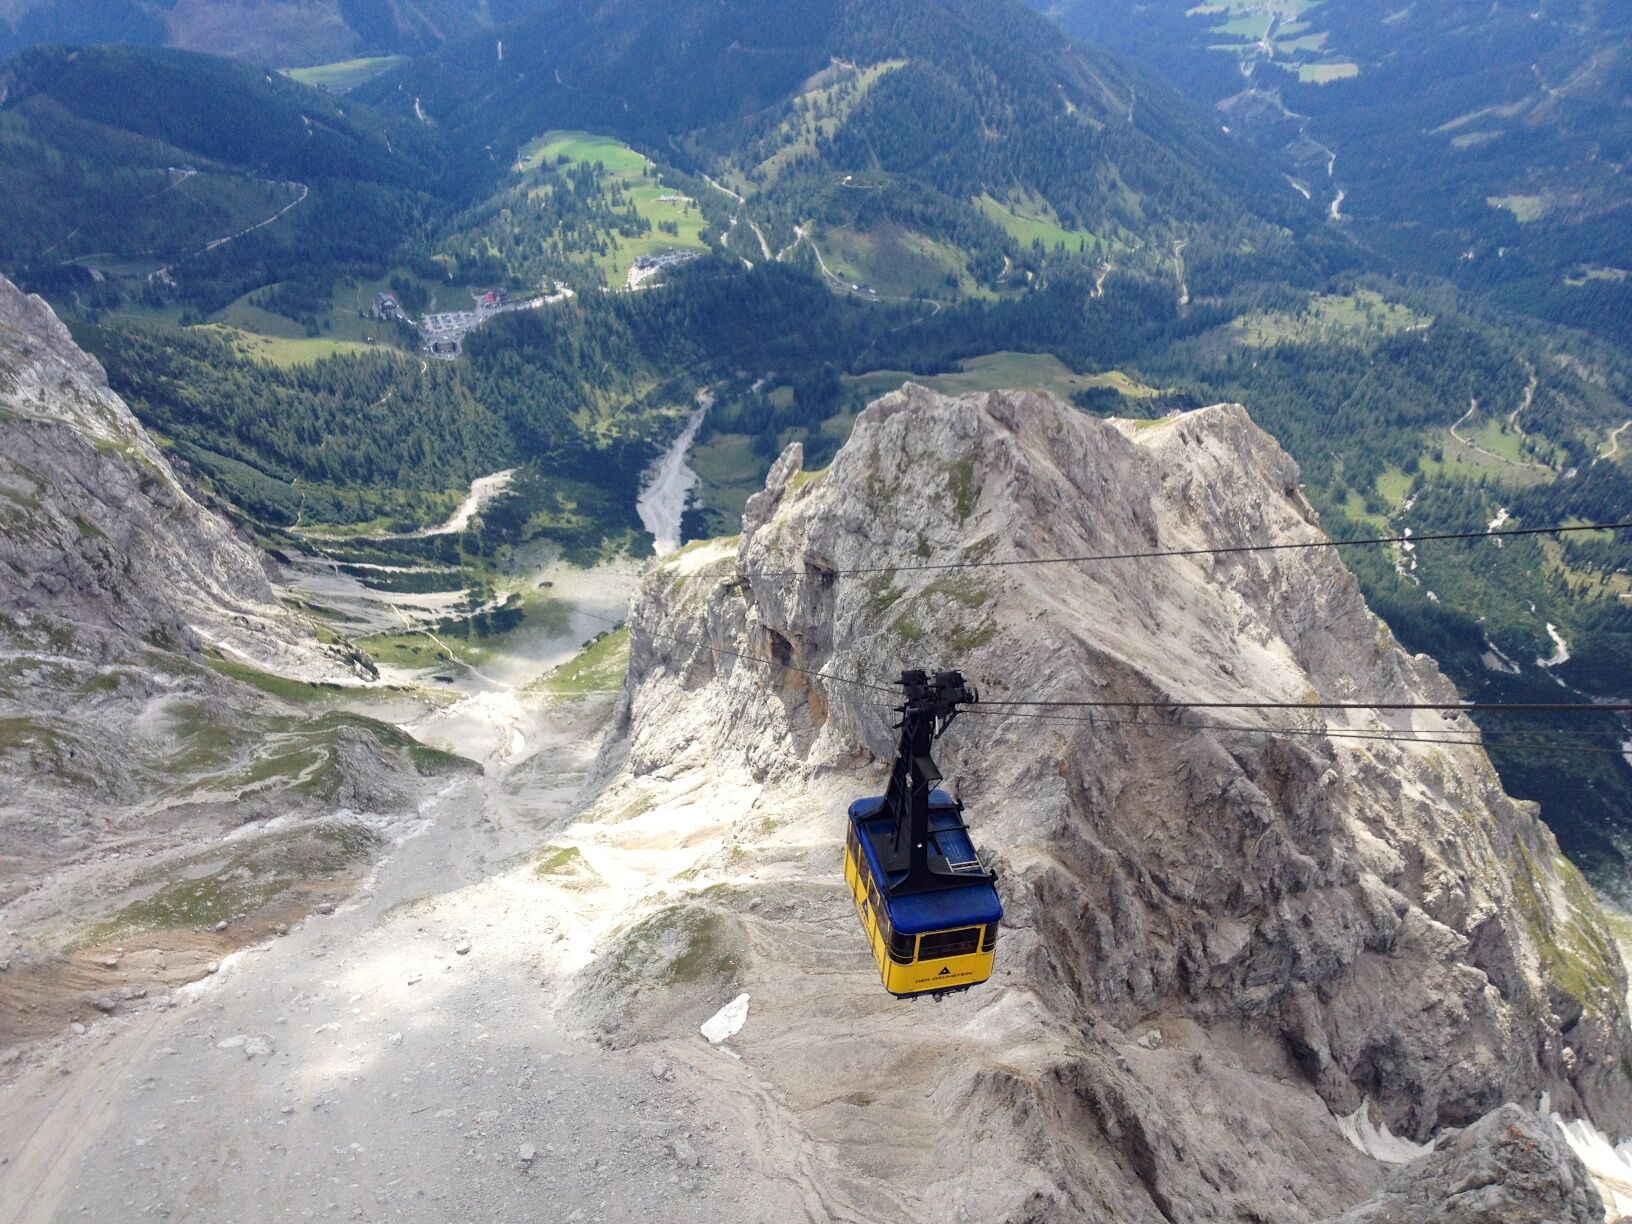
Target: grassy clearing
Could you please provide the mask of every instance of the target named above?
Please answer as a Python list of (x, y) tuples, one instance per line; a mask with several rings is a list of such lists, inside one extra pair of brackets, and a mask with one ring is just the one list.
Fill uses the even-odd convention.
[[(247, 330), (241, 326), (214, 323), (203, 325), (203, 330), (213, 331), (233, 343), (244, 356), (282, 368), (311, 364), (326, 358), (375, 351), (375, 347), (353, 341), (321, 337), (273, 335), (259, 330)], [(246, 306), (236, 311), (236, 317), (244, 324), (249, 323), (248, 315), (252, 312), (285, 326), (292, 326), (289, 321), (252, 306)]]
[(1485, 419), (1472, 429), (1463, 428), (1462, 434), (1479, 447), (1513, 463), (1523, 463), (1528, 460), (1522, 451), (1522, 437), (1517, 433), (1508, 429), (1499, 420)]
[(1251, 43), (1267, 36), (1273, 18), (1271, 14), (1260, 11), (1233, 17), (1229, 20), (1211, 27), (1215, 34), (1236, 36)]
[(1351, 521), (1367, 525), (1381, 534), (1387, 531), (1390, 525), (1386, 516), (1370, 510), (1363, 496), (1353, 489), (1347, 489), (1344, 503), (1340, 506), (1342, 514)]
[(599, 692), (615, 691), (623, 685), (629, 659), (629, 629), (623, 627), (602, 634), (588, 644), (572, 659), (556, 668), (543, 679), (541, 687), (558, 698), (576, 698)]
[[(526, 144), (516, 166), (520, 172), (546, 182), (575, 165), (600, 163), (610, 183), (624, 191), (640, 217), (652, 225), (648, 233), (636, 236), (614, 234), (610, 250), (595, 259), (610, 288), (623, 288), (632, 265), (639, 256), (677, 249), (703, 251), (708, 248), (701, 235), (707, 223), (695, 203), (677, 190), (661, 183), (650, 160), (618, 140), (581, 131), (552, 131)], [(677, 232), (667, 234), (660, 226), (672, 225)]]
[(386, 56), (360, 58), (301, 68), (286, 68), (281, 70), (284, 75), (300, 83), (338, 93), (344, 93), (406, 61), (406, 56), (390, 55)]
[(1050, 250), (1062, 246), (1069, 251), (1105, 251), (1109, 245), (1104, 238), (1089, 231), (1064, 229), (1045, 201), (1035, 200), (1001, 203), (988, 194), (982, 194), (973, 201), (982, 212), (1018, 242), (1027, 246), (1037, 241)]
[(935, 296), (990, 297), (991, 293), (978, 285), (968, 271), (966, 255), (956, 247), (894, 224), (884, 223), (863, 232), (847, 225), (832, 228), (815, 238), (828, 269), (847, 284), (875, 290), (883, 297), (910, 297), (921, 294)]
[(1257, 348), (1293, 342), (1358, 340), (1425, 328), (1433, 322), (1432, 318), (1386, 300), (1371, 290), (1362, 290), (1352, 295), (1313, 295), (1301, 310), (1294, 312), (1255, 312), (1235, 319), (1223, 329), (1229, 342), (1242, 347)]
[(1304, 52), (1319, 52), (1323, 50), (1329, 37), (1325, 31), (1311, 34), (1301, 34), (1296, 37), (1278, 37), (1274, 43), (1277, 53), (1281, 55), (1294, 55)]
[(1377, 478), (1376, 485), (1378, 493), (1389, 506), (1396, 510), (1402, 507), (1414, 484), (1414, 477), (1398, 468), (1390, 467)]
[(699, 493), (703, 503), (723, 513), (740, 515), (749, 497), (761, 489), (769, 462), (755, 451), (753, 439), (745, 434), (721, 433), (693, 449), (689, 462), (702, 481)]
[(1309, 84), (1324, 85), (1334, 82), (1358, 77), (1360, 71), (1358, 65), (1352, 62), (1304, 64), (1296, 66), (1300, 82)]
[[(258, 338), (262, 337), (315, 344), (341, 342), (371, 346), (384, 343), (384, 338), (395, 334), (380, 321), (368, 316), (374, 292), (389, 288), (389, 277), (380, 279), (375, 289), (338, 280), (332, 288), (327, 306), (318, 313), (324, 318), (322, 334), (316, 337), (309, 337), (303, 324), (257, 305), (254, 299), (263, 289), (257, 289), (243, 295), (212, 315), (208, 322)], [(467, 309), (470, 301), (468, 288), (436, 285), (452, 309)], [(301, 361), (301, 349), (289, 349), (291, 364)]]
[(1487, 197), (1486, 202), (1490, 207), (1509, 211), (1521, 225), (1541, 219), (1549, 209), (1549, 200), (1543, 195), (1513, 195)]
[(206, 656), (205, 663), (216, 673), (241, 682), (291, 703), (305, 705), (322, 704), (345, 692), (340, 686), (311, 683), (276, 675), (247, 664), (214, 654)]
[(357, 645), (378, 663), (410, 670), (428, 669), (456, 662), (454, 654), (440, 646), (428, 633), (377, 634), (358, 640)]
[[(1570, 563), (1570, 551), (1560, 539), (1540, 538), (1536, 541), (1544, 556), (1543, 572), (1563, 583), (1572, 598), (1583, 602), (1617, 597), (1632, 590), (1632, 576), (1622, 573), (1606, 573), (1599, 569), (1577, 567)], [(1581, 540), (1582, 536), (1606, 542), (1613, 538), (1613, 533), (1588, 532), (1570, 539)], [(1565, 520), (1573, 525), (1580, 521), (1573, 519)]]
[(571, 163), (599, 163), (611, 174), (621, 178), (640, 177), (650, 163), (645, 157), (616, 139), (580, 131), (555, 130), (531, 141), (523, 148), (517, 166), (523, 172), (552, 168), (564, 158)]
[(897, 389), (907, 381), (915, 381), (945, 395), (1007, 389), (1040, 389), (1069, 399), (1074, 393), (1097, 387), (1107, 387), (1132, 400), (1158, 396), (1159, 390), (1143, 385), (1119, 371), (1079, 375), (1053, 355), (1012, 352), (998, 352), (960, 361), (958, 371), (928, 376), (896, 370), (880, 370), (842, 378), (846, 386), (861, 392), (868, 400)]
[[(1421, 473), (1426, 480), (1453, 479), (1474, 482), (1485, 480), (1510, 488), (1520, 488), (1550, 482), (1555, 474), (1549, 469), (1509, 458), (1498, 452), (1493, 453), (1486, 443), (1486, 426), (1471, 432), (1464, 429), (1463, 434), (1483, 449), (1461, 442), (1446, 431), (1434, 436), (1440, 452), (1439, 459), (1428, 453), (1418, 462)], [(1501, 429), (1499, 424), (1490, 423), (1489, 428)]]

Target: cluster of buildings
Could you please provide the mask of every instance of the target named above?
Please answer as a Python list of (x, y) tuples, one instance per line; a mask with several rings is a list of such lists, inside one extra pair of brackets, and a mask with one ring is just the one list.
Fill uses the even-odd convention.
[[(492, 289), (473, 295), (472, 309), (429, 313), (416, 320), (406, 315), (394, 293), (383, 291), (375, 294), (371, 314), (381, 321), (400, 320), (417, 329), (423, 340), (426, 355), (441, 360), (453, 360), (461, 353), (465, 336), (494, 316), (509, 311), (534, 309), (573, 297), (573, 289), (557, 280), (553, 292), (525, 299), (514, 299), (506, 289)], [(697, 251), (671, 249), (665, 251), (640, 255), (633, 262), (626, 280), (626, 289), (634, 289), (663, 270), (699, 258)]]
[(394, 295), (388, 292), (376, 293), (372, 312), (375, 317), (383, 320), (400, 319), (417, 328), (423, 338), (427, 356), (450, 361), (459, 355), (465, 335), (496, 315), (509, 311), (538, 308), (573, 296), (573, 291), (563, 283), (556, 281), (554, 293), (523, 300), (513, 300), (507, 290), (493, 289), (473, 296), (473, 309), (426, 314), (416, 321), (405, 314)]
[(638, 255), (632, 264), (626, 279), (626, 289), (635, 289), (651, 277), (668, 268), (699, 258), (699, 253), (695, 251), (672, 249), (661, 252)]

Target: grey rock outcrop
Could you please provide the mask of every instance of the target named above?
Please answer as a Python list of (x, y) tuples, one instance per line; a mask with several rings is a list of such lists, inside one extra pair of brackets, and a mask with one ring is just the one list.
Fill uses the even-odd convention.
[[(332, 681), (358, 678), (348, 652), (319, 642), (311, 626), (280, 606), (257, 547), (189, 493), (154, 442), (46, 303), (0, 277), (0, 775), (0, 903), (66, 864), (94, 860), (114, 838), (127, 850), (209, 839), (221, 830), (269, 815), (265, 795), (319, 772), (312, 790), (363, 811), (400, 808), (417, 785), (375, 737), (340, 722), (298, 728), (289, 708), (263, 692), (220, 675), (203, 653), (213, 647), (226, 668), (253, 663), (288, 677)], [(81, 899), (62, 913), (95, 912)], [(315, 805), (305, 799), (281, 808), (286, 813)], [(10, 925), (26, 926), (26, 916), (13, 912)]]
[(190, 649), (224, 639), (292, 671), (339, 670), (341, 661), (318, 650), (316, 640), (278, 607), (258, 550), (218, 515), (202, 507), (186, 492), (165, 458), (121, 399), (109, 389), (100, 364), (81, 350), (47, 304), (0, 277), (0, 573), (0, 614), (9, 635), (116, 650), (131, 639), (162, 648)]
[[(987, 697), (1149, 703), (1115, 712), (986, 710), (963, 717), (937, 753), (1003, 872), (1003, 977), (962, 1004), (960, 1027), (915, 1013), (909, 1030), (869, 1028), (870, 1052), (853, 1074), (875, 1106), (883, 1099), (992, 1174), (964, 1198), (934, 1175), (934, 1144), (915, 1173), (926, 1189), (909, 1204), (852, 1200), (856, 1210), (928, 1216), (960, 1206), (978, 1219), (1297, 1220), (1329, 1216), (1370, 1193), (1382, 1168), (1340, 1136), (1333, 1118), (1365, 1105), (1397, 1135), (1420, 1141), (1547, 1092), (1555, 1108), (1621, 1134), (1632, 1124), (1625, 976), (1596, 900), (1529, 806), (1506, 797), (1465, 716), (1431, 713), (1171, 712), (1160, 701), (1456, 701), (1433, 661), (1400, 648), (1332, 549), (1167, 556), (1089, 564), (934, 570), (935, 563), (1195, 550), (1322, 539), (1293, 462), (1234, 404), (1156, 422), (1101, 422), (1041, 393), (942, 397), (912, 385), (871, 405), (828, 470), (807, 474), (791, 448), (747, 508), (736, 554), (703, 547), (664, 563), (633, 607), (631, 670), (600, 771), (605, 812), (685, 794), (685, 803), (746, 804), (728, 842), (764, 878), (831, 879), (846, 798), (876, 791), (893, 748), (890, 686), (904, 667), (960, 667)], [(798, 1001), (843, 1030), (877, 997), (865, 969), (847, 962), (846, 993), (812, 987)], [(812, 902), (833, 931), (849, 923), (847, 894), (836, 887)], [(755, 1012), (765, 1043), (778, 1049), (774, 1016)], [(797, 831), (778, 841), (755, 831), (781, 820)], [(789, 1071), (772, 1082), (797, 1098)]]
[(1605, 1207), (1582, 1162), (1549, 1120), (1509, 1103), (1467, 1128), (1444, 1135), (1429, 1153), (1396, 1171), (1376, 1197), (1349, 1210), (1330, 1224), (1603, 1224)]

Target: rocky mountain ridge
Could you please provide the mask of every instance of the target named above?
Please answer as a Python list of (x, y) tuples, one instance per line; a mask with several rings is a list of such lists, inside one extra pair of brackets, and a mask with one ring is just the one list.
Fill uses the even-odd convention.
[(344, 645), (320, 643), (311, 624), (281, 606), (258, 548), (188, 492), (160, 450), (45, 303), (0, 278), (0, 763), (8, 782), (0, 798), (0, 898), (10, 935), (0, 953), (0, 1047), (61, 1025), (98, 992), (115, 988), (135, 971), (116, 951), (132, 930), (153, 931), (172, 953), (160, 981), (186, 982), (244, 936), (198, 940), (189, 928), (229, 924), (302, 888), (314, 904), (328, 879), (349, 872), (380, 845), (379, 826), (412, 812), (419, 800), (421, 763), (440, 768), (441, 754), (423, 754), (396, 728), (338, 707), (302, 708), (358, 689), (369, 674)]
[[(1221, 405), (1158, 422), (1098, 422), (1041, 393), (997, 393), (948, 399), (912, 385), (871, 405), (830, 469), (808, 474), (791, 448), (747, 509), (740, 545), (692, 547), (656, 571), (633, 608), (631, 665), (591, 818), (670, 821), (690, 846), (700, 817), (717, 835), (665, 912), (665, 929), (708, 930), (705, 949), (637, 927), (579, 993), (586, 1020), (618, 1042), (661, 1037), (686, 1014), (617, 970), (669, 956), (717, 990), (740, 985), (763, 1007), (738, 1044), (752, 1088), (785, 1102), (805, 1142), (825, 1153), (822, 1193), (852, 1212), (929, 1218), (1312, 1219), (1343, 1212), (1377, 1189), (1384, 1168), (1345, 1127), (1420, 1141), (1475, 1123), (1508, 1102), (1586, 1119), (1615, 1136), (1632, 1125), (1625, 973), (1596, 901), (1530, 808), (1505, 796), (1466, 719), (1429, 713), (1199, 717), (1150, 709), (1112, 718), (965, 716), (942, 743), (941, 768), (959, 781), (979, 842), (999, 862), (1007, 915), (995, 983), (931, 1010), (888, 1002), (872, 979), (838, 874), (839, 827), (847, 798), (877, 790), (893, 747), (886, 689), (904, 666), (961, 667), (989, 699), (1455, 701), (1432, 661), (1399, 648), (1331, 549), (985, 570), (932, 567), (966, 561), (1196, 548), (1319, 538), (1292, 461), (1234, 405)], [(861, 1130), (887, 1112), (897, 1141), (883, 1171)], [(814, 1073), (794, 1052), (813, 1038), (846, 1051)], [(953, 1146), (982, 1179), (951, 1176), (941, 1156)], [(1548, 1194), (1580, 1174), (1565, 1161)]]
[(318, 649), (311, 633), (278, 607), (258, 549), (238, 536), (225, 520), (201, 507), (180, 483), (165, 457), (108, 384), (99, 364), (79, 348), (46, 303), (0, 277), (0, 425), (5, 427), (0, 476), (7, 530), (0, 542), (0, 561), (12, 574), (0, 609), (15, 620), (14, 633), (40, 618), (73, 624), (94, 634), (146, 639), (157, 645), (190, 646), (242, 634), (235, 650), (254, 649), (283, 669), (332, 679), (350, 670)]

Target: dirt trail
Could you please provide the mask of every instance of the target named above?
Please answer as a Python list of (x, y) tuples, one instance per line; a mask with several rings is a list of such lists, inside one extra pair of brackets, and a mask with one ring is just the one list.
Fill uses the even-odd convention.
[(165, 279), (175, 267), (208, 253), (264, 227), (275, 223), (308, 198), (311, 189), (305, 184), (292, 182), (285, 185), (299, 188), (299, 193), (295, 199), (274, 214), (237, 232), (211, 240), (192, 254), (160, 268), (148, 276), (149, 281)]
[(1629, 420), (1608, 434), (1608, 449), (1603, 450), (1599, 455), (1594, 458), (1594, 464), (1603, 459), (1613, 459), (1620, 451), (1620, 437), (1632, 424), (1632, 420)]
[(1527, 385), (1520, 404), (1509, 414), (1508, 424), (1522, 435), (1523, 431), (1519, 423), (1519, 418), (1530, 410), (1533, 405), (1536, 392), (1538, 388), (1538, 377), (1533, 367), (1529, 369)]
[(1470, 401), (1470, 408), (1449, 428), (1449, 432), (1455, 441), (1468, 448), (1503, 464), (1530, 468), (1550, 473), (1554, 470), (1543, 464), (1528, 460), (1515, 460), (1488, 450), (1459, 433), (1460, 428), (1474, 417), (1480, 408), (1477, 398)]

